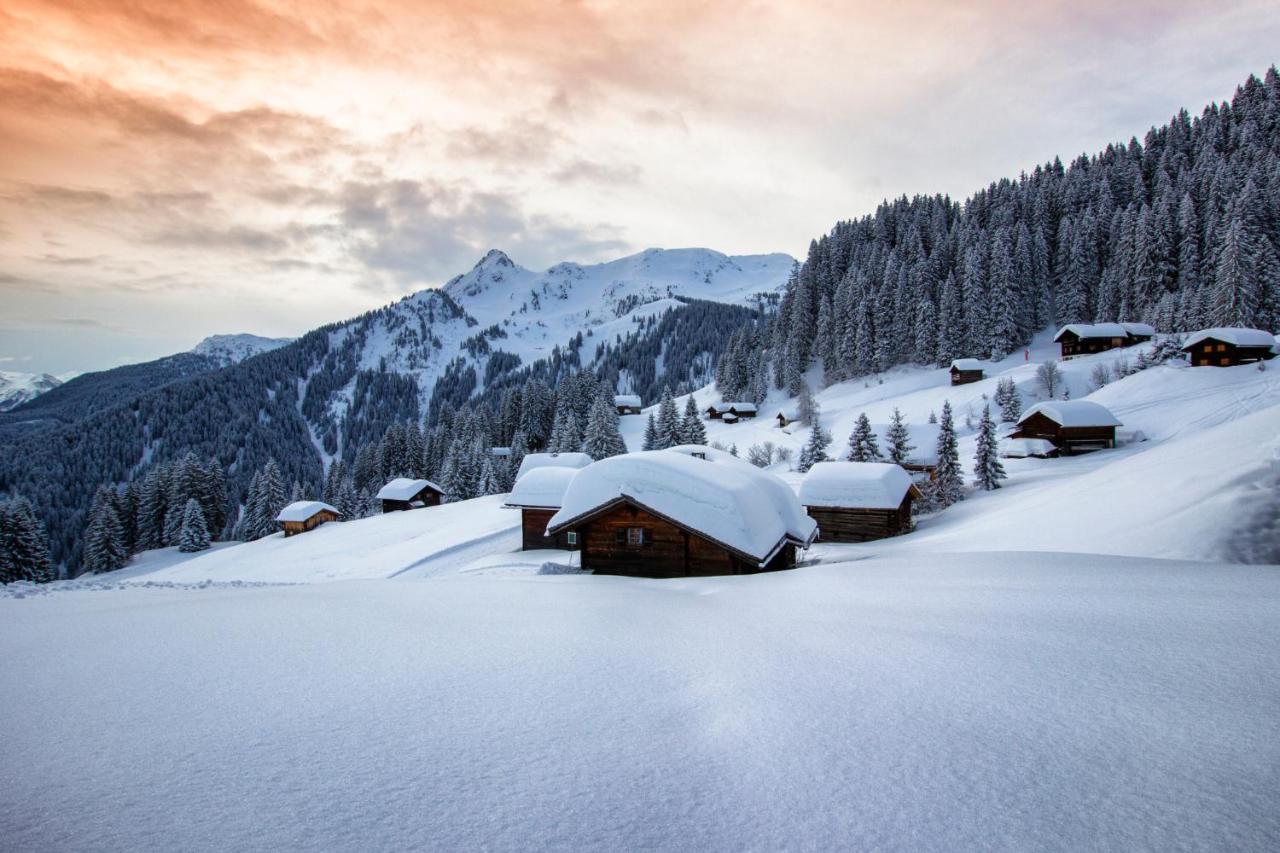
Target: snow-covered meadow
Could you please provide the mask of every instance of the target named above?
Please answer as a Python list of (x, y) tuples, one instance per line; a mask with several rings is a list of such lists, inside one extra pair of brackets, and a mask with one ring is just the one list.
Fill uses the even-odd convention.
[[(7, 769), (0, 820), (12, 849), (534, 849), (883, 850), (1275, 849), (1280, 843), (1280, 567), (1228, 563), (1230, 540), (1280, 456), (1280, 369), (1153, 367), (1088, 394), (1092, 366), (1121, 357), (1112, 352), (1063, 364), (1070, 395), (1106, 404), (1124, 423), (1120, 448), (1071, 458), (1004, 460), (1011, 477), (1000, 491), (973, 494), (897, 540), (811, 547), (795, 572), (669, 581), (539, 574), (545, 563), (573, 563), (565, 552), (519, 552), (519, 515), (496, 497), (356, 521), (199, 554), (153, 553), (108, 581), (56, 584), (0, 596), (0, 766)], [(943, 370), (895, 369), (880, 383), (841, 383), (817, 395), (837, 455), (860, 412), (883, 424), (895, 408), (919, 424), (948, 399), (956, 410), (967, 476), (974, 444), (964, 421), (1003, 376), (1015, 378), (1027, 403), (1035, 402), (1034, 365), (1051, 350), (1042, 337), (1029, 353), (989, 367), (984, 382), (949, 388)], [(746, 447), (766, 440), (798, 450), (808, 430), (774, 424), (774, 400), (754, 423), (709, 424), (710, 440)], [(625, 417), (623, 433), (636, 449), (645, 418)]]

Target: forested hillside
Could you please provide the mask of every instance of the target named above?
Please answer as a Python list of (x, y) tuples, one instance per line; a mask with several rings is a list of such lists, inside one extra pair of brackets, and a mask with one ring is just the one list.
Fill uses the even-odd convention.
[(1149, 322), (1165, 333), (1221, 325), (1280, 328), (1280, 80), (1274, 67), (1262, 79), (1250, 78), (1228, 103), (1210, 105), (1195, 119), (1184, 110), (1145, 136), (1064, 165), (1057, 159), (1015, 179), (999, 180), (960, 203), (943, 196), (903, 198), (884, 203), (874, 214), (839, 224), (812, 244), (803, 266), (788, 285), (773, 338), (775, 380), (798, 393), (803, 371), (820, 358), (829, 381), (870, 374), (902, 362), (945, 364), (959, 356), (1002, 357), (1025, 344), (1033, 332), (1051, 323), (1125, 320)]

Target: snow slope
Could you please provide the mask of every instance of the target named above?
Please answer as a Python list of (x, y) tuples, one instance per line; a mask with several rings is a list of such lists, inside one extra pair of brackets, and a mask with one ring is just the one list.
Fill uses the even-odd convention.
[(48, 374), (41, 374), (0, 371), (0, 412), (11, 410), (62, 384), (63, 380)]
[(373, 581), (279, 587), (82, 591), (0, 602), (0, 767), (20, 769), (0, 792), (0, 824), (11, 849), (382, 850), (1266, 850), (1280, 842), (1280, 715), (1280, 575), (1275, 568), (1013, 553), (865, 561), (764, 576), (659, 582), (590, 577), (460, 577), (406, 585)]
[(255, 355), (276, 349), (292, 342), (293, 338), (270, 338), (244, 333), (215, 335), (205, 338), (190, 351), (194, 353), (209, 356), (216, 359), (224, 366), (237, 363)]

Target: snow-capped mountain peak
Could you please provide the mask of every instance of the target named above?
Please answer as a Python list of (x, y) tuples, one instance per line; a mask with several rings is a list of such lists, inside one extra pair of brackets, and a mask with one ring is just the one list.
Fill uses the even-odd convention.
[(62, 384), (62, 380), (47, 373), (40, 374), (0, 371), (0, 411), (9, 411)]
[(291, 342), (293, 338), (269, 338), (246, 333), (214, 335), (207, 337), (194, 347), (190, 352), (215, 358), (225, 366), (238, 363), (252, 356), (279, 348)]

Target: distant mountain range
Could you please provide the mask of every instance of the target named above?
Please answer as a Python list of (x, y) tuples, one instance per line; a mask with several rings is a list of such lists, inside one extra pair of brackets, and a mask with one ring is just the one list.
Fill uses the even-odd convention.
[(5, 412), (36, 398), (40, 395), (63, 384), (61, 380), (49, 374), (40, 374), (0, 371), (0, 412)]

